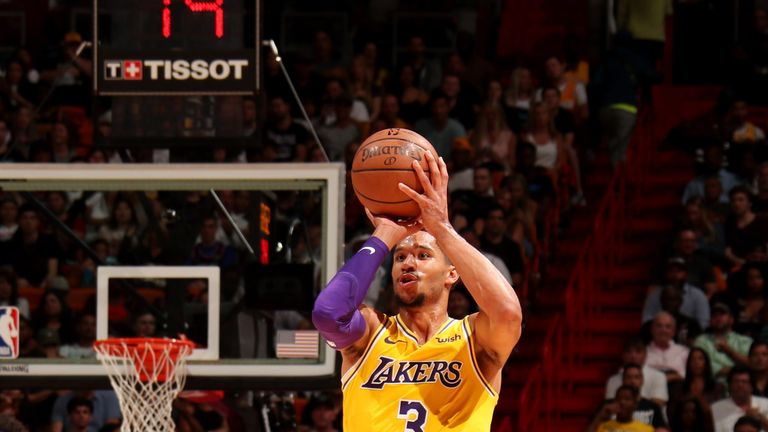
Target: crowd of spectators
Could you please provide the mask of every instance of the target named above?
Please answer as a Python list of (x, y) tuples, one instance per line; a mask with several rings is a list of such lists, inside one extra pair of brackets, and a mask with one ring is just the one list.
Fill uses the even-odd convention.
[[(609, 148), (614, 166), (623, 159), (643, 95), (637, 92), (660, 78), (645, 49), (627, 33), (620, 33), (609, 55), (592, 68), (579, 52), (547, 52), (509, 68), (479, 54), (460, 50), (439, 56), (433, 55), (422, 34), (412, 33), (396, 65), (382, 59), (382, 38), (358, 39), (353, 56), (343, 57), (330, 32), (319, 29), (313, 36), (311, 56), (284, 57), (301, 100), (293, 99), (274, 53), (265, 53), (263, 94), (242, 100), (243, 131), (253, 144), (244, 149), (215, 149), (202, 160), (221, 163), (276, 162), (342, 162), (349, 168), (355, 151), (369, 134), (387, 128), (411, 128), (428, 139), (448, 163), (451, 223), (464, 238), (485, 253), (530, 302), (534, 301), (540, 272), (558, 227), (550, 217), (587, 205), (582, 170), (597, 152)], [(0, 305), (17, 305), (21, 312), (21, 357), (92, 358), (91, 344), (96, 337), (93, 300), (71, 305), (67, 297), (75, 288), (93, 288), (96, 265), (216, 264), (221, 267), (223, 297), (233, 299), (246, 290), (242, 274), (252, 258), (206, 192), (53, 192), (28, 194), (0, 192)], [(97, 146), (93, 137), (110, 135), (112, 116), (107, 102), (99, 105), (100, 112), (89, 112), (92, 72), (90, 60), (75, 53), (83, 38), (76, 32), (66, 32), (44, 58), (21, 47), (7, 58), (0, 82), (0, 162), (121, 163), (170, 160), (168, 149), (118, 151)], [(743, 322), (762, 318), (762, 279), (753, 274), (740, 293), (728, 298), (735, 277), (723, 280), (738, 266), (748, 267), (759, 242), (755, 232), (738, 231), (760, 216), (737, 214), (737, 220), (726, 219), (728, 209), (719, 204), (720, 220), (711, 213), (713, 177), (730, 190), (731, 182), (753, 186), (743, 171), (715, 176), (709, 171), (686, 196), (685, 228), (701, 251), (715, 252), (720, 247), (722, 261), (732, 264), (711, 280), (705, 270), (680, 272), (697, 254), (683, 252), (671, 259), (667, 279), (646, 311), (655, 321), (648, 330), (664, 349), (662, 331), (676, 336), (682, 347), (709, 325), (710, 315), (707, 297), (716, 298)], [(213, 398), (180, 397), (173, 405), (178, 430), (259, 430), (264, 421), (272, 423), (272, 430), (340, 431), (340, 395), (334, 392), (302, 392), (287, 395), (228, 392)], [(2, 391), (0, 421), (21, 420), (29, 430), (114, 430), (121, 414), (112, 391)], [(314, 263), (321, 255), (318, 214), (321, 200), (309, 193), (288, 191), (271, 195), (272, 217), (282, 235), (297, 218), (306, 224), (307, 237), (296, 236), (294, 262)], [(679, 360), (651, 380), (656, 363), (640, 368), (645, 359), (636, 355), (612, 385), (632, 404), (642, 384), (664, 380), (694, 376)], [(218, 191), (237, 224), (248, 238), (259, 224), (251, 210), (262, 196), (255, 192)], [(370, 232), (369, 222), (349, 186), (344, 211), (344, 236), (349, 254)], [(125, 311), (125, 331), (138, 335), (158, 334), (157, 317), (137, 304)], [(386, 313), (396, 313), (386, 272), (380, 272), (367, 299)], [(464, 287), (457, 286), (450, 295), (449, 313), (457, 319), (477, 309)], [(658, 421), (664, 417), (654, 404), (670, 400), (667, 391), (643, 395), (643, 418)], [(742, 119), (738, 136), (746, 142), (758, 143), (765, 135)], [(720, 336), (732, 337), (734, 349), (742, 350), (746, 340), (732, 332), (724, 317)], [(768, 197), (768, 168), (761, 195), (759, 171), (755, 166), (757, 196)], [(732, 104), (720, 119), (737, 123), (738, 109)], [(62, 224), (90, 247), (91, 254), (60, 228)], [(702, 340), (702, 356), (713, 358), (712, 347)], [(708, 363), (698, 377), (708, 386)], [(23, 293), (35, 292), (38, 302), (31, 302)], [(729, 355), (723, 355), (721, 367), (728, 368)], [(712, 390), (696, 380), (693, 388)], [(315, 142), (311, 129), (315, 129), (322, 143)], [(691, 297), (704, 288), (704, 299)], [(300, 116), (299, 102), (310, 118)], [(701, 153), (714, 161), (715, 151)], [(707, 260), (695, 258), (702, 268)]]

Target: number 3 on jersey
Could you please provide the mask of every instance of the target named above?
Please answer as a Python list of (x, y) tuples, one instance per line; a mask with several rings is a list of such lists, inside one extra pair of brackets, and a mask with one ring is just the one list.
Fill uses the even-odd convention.
[(404, 432), (424, 432), (423, 428), (426, 423), (427, 417), (427, 409), (420, 401), (408, 400), (400, 400), (399, 411), (397, 418), (407, 420), (404, 428)]

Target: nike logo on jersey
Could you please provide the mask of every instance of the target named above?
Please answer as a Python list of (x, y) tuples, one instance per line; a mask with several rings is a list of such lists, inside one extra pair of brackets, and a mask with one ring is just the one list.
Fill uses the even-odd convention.
[(462, 381), (461, 372), (462, 362), (438, 360), (432, 361), (397, 361), (392, 358), (379, 356), (379, 364), (361, 388), (381, 390), (385, 385), (433, 383), (438, 381), (447, 388), (456, 388)]
[(403, 343), (405, 344), (408, 343), (404, 340), (399, 340), (399, 339), (394, 341), (392, 340), (387, 336), (386, 338), (385, 336), (384, 342), (388, 344), (392, 344)]
[(360, 249), (360, 251), (362, 251), (367, 250), (371, 256), (372, 255), (377, 251), (372, 247), (368, 246), (367, 246)]

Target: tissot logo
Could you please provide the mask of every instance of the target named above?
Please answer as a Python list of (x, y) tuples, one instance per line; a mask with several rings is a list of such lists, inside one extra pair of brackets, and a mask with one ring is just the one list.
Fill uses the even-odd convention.
[(199, 59), (189, 61), (183, 60), (146, 59), (142, 60), (104, 60), (104, 80), (143, 80), (154, 81), (219, 80), (242, 80), (246, 78), (245, 71), (250, 65), (249, 59), (217, 59), (210, 61)]

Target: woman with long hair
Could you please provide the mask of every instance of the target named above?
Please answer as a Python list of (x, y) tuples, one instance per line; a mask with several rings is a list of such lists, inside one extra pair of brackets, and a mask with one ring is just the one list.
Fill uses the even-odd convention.
[[(723, 387), (716, 382), (713, 375), (709, 357), (705, 351), (697, 347), (690, 348), (690, 350), (686, 365), (686, 373), (681, 390), (680, 396), (696, 397), (704, 403), (709, 404), (723, 397), (724, 393)], [(674, 399), (671, 396), (670, 400)]]
[(672, 431), (677, 432), (713, 432), (713, 427), (711, 414), (701, 400), (695, 397), (688, 397), (680, 401), (670, 408), (670, 426)]
[(406, 64), (401, 67), (398, 76), (398, 81), (394, 86), (393, 93), (398, 96), (400, 103), (400, 115), (403, 120), (410, 124), (414, 124), (419, 120), (427, 115), (427, 104), (429, 100), (429, 94), (415, 85), (415, 73), (413, 67)]
[(113, 204), (109, 223), (102, 226), (99, 232), (99, 237), (105, 240), (109, 243), (110, 251), (110, 256), (118, 256), (121, 245), (124, 239), (133, 238), (139, 230), (139, 222), (132, 204), (125, 197), (117, 197)]
[(515, 160), (514, 156), (516, 151), (516, 136), (508, 126), (505, 119), (501, 106), (497, 104), (486, 103), (481, 109), (475, 128), (470, 133), (470, 141), (478, 156), (477, 164), (490, 161), (503, 165), (508, 170), (514, 167)]
[(379, 116), (381, 105), (381, 88), (375, 84), (373, 75), (367, 66), (366, 59), (362, 56), (356, 56), (352, 61), (349, 73), (349, 86), (352, 97), (364, 103), (368, 109), (371, 119), (375, 119)]
[(11, 269), (0, 267), (0, 306), (13, 306), (18, 307), (20, 315), (29, 318), (30, 314), (29, 304), (27, 299), (19, 296), (15, 273)]
[(526, 67), (519, 67), (514, 69), (511, 75), (510, 85), (507, 88), (503, 99), (503, 103), (509, 125), (514, 130), (519, 133), (525, 126), (528, 120), (531, 106), (534, 100), (535, 90), (532, 74), (530, 69)]
[(46, 328), (57, 332), (61, 344), (72, 342), (74, 338), (72, 314), (65, 300), (65, 293), (59, 290), (49, 289), (44, 293), (32, 315), (32, 324), (36, 334), (42, 329)]
[(537, 102), (531, 107), (531, 113), (524, 136), (524, 140), (533, 144), (536, 149), (535, 165), (545, 169), (553, 181), (553, 184), (557, 185), (560, 172), (563, 166), (565, 154), (562, 139), (555, 129), (549, 110), (543, 103)]

